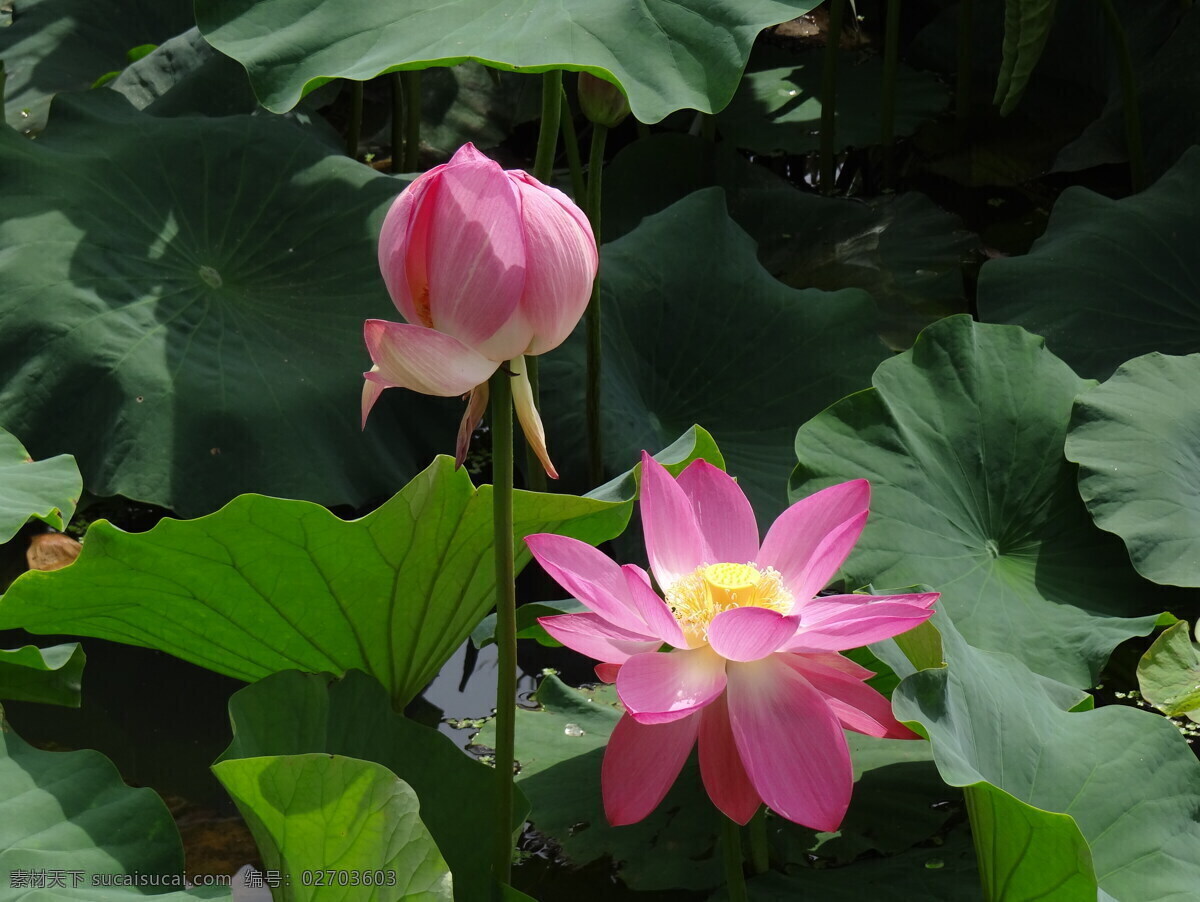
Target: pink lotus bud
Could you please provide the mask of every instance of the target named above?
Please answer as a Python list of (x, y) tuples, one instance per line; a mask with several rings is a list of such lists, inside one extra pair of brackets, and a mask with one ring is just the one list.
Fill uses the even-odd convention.
[(620, 88), (611, 82), (581, 71), (578, 77), (577, 89), (580, 106), (584, 114), (589, 121), (612, 128), (620, 124), (630, 113), (630, 107), (627, 98)]
[[(433, 395), (452, 396), (472, 393), (506, 360), (522, 363), (513, 370), (524, 377), (522, 355), (537, 355), (555, 348), (569, 335), (586, 309), (599, 260), (587, 216), (564, 195), (519, 170), (506, 171), (467, 143), (448, 162), (419, 176), (394, 202), (384, 221), (378, 251), (381, 270), (392, 300), (407, 323), (367, 320), (364, 335), (373, 363), (363, 394), (363, 421), (384, 387), (402, 387)], [(536, 410), (529, 409), (521, 419), (540, 426)], [(482, 406), (476, 402), (467, 416), (477, 421)], [(539, 452), (548, 465), (543, 442)]]

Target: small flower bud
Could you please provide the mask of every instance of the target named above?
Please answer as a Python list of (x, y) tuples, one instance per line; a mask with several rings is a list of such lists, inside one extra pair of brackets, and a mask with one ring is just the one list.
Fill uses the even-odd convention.
[(578, 78), (578, 97), (581, 109), (589, 121), (610, 128), (617, 126), (629, 115), (630, 111), (628, 100), (620, 88), (609, 81), (601, 79), (586, 72), (580, 72)]

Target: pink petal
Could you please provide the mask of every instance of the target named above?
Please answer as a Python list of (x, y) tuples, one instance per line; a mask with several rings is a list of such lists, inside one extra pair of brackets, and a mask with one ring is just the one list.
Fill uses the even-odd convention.
[(844, 728), (879, 738), (906, 739), (920, 738), (916, 734), (896, 720), (889, 700), (864, 682), (803, 655), (782, 655), (783, 659), (810, 682), (822, 694)]
[(629, 713), (641, 723), (663, 723), (682, 718), (702, 708), (723, 692), (726, 684), (725, 661), (706, 647), (665, 653), (653, 652), (633, 656), (624, 662), (616, 684), (618, 696)]
[(715, 563), (696, 521), (691, 503), (680, 487), (663, 466), (653, 459), (647, 452), (643, 452), (640, 505), (643, 530), (651, 569), (660, 587), (665, 591), (681, 576), (690, 573), (703, 563)]
[(877, 674), (868, 669), (836, 652), (821, 651), (804, 654), (805, 660), (811, 661), (861, 681), (869, 679)]
[(446, 397), (463, 395), (488, 379), (498, 366), (497, 362), (484, 357), (451, 336), (425, 327), (368, 319), (364, 324), (364, 339), (376, 368), (364, 375), (366, 379), (380, 385), (406, 388), (426, 394)]
[(488, 404), (489, 394), (489, 384), (485, 382), (475, 387), (470, 393), (467, 406), (460, 424), (456, 440), (455, 468), (462, 467), (468, 454), (473, 433), (481, 423)]
[(696, 460), (687, 466), (676, 481), (692, 505), (698, 525), (713, 558), (712, 562), (748, 563), (755, 561), (759, 550), (759, 533), (753, 510), (748, 500), (733, 478), (719, 468), (703, 460)]
[(919, 625), (929, 618), (933, 612), (916, 606), (883, 601), (875, 604), (863, 605), (813, 624), (805, 623), (784, 648), (789, 651), (817, 650), (838, 651), (855, 648), (895, 636)]
[(593, 547), (573, 538), (552, 534), (536, 534), (526, 537), (526, 542), (535, 558), (553, 579), (591, 610), (616, 626), (642, 635), (646, 639), (656, 638), (647, 627), (629, 596), (625, 575), (617, 564)]
[[(361, 396), (361, 428), (365, 429), (368, 416), (371, 410), (386, 386), (380, 384), (365, 378)], [(374, 367), (373, 372), (377, 370)]]
[(745, 607), (728, 610), (716, 615), (710, 623), (708, 630), (708, 641), (714, 652), (728, 660), (742, 662), (758, 660), (778, 650), (797, 632), (798, 618), (784, 616), (774, 610), (754, 607)]
[(612, 826), (620, 826), (635, 823), (650, 814), (664, 798), (684, 765), (696, 739), (700, 718), (688, 717), (669, 723), (651, 725), (639, 723), (626, 713), (618, 722), (612, 733), (605, 752), (601, 770), (603, 802), (607, 819)]
[(535, 334), (528, 353), (542, 354), (560, 345), (572, 331), (587, 307), (598, 265), (598, 255), (592, 229), (583, 212), (561, 192), (545, 185), (523, 172), (516, 170), (508, 173), (516, 188), (520, 201), (526, 248), (526, 281), (520, 308)]
[[(827, 488), (792, 504), (773, 524), (764, 539), (756, 561), (761, 566), (772, 566), (781, 573), (785, 584), (798, 604), (814, 596), (827, 583), (850, 552), (864, 523), (869, 502), (869, 483), (860, 479)], [(842, 529), (848, 522), (857, 522), (857, 528)]]
[(532, 333), (512, 335), (501, 345), (482, 347), (516, 314), (524, 286), (526, 253), (516, 190), (501, 167), (473, 149), (463, 147), (440, 173), (435, 196), (424, 202), (433, 209), (428, 224), (426, 261), (433, 327), (454, 336), (496, 360), (507, 360), (524, 352)]
[[(395, 200), (386, 215), (379, 239), (378, 256), (380, 269), (393, 302), (406, 321), (414, 325), (433, 326), (428, 303), (428, 280), (425, 263), (427, 254), (428, 224), (433, 208), (432, 203), (425, 203), (435, 196), (441, 173), (447, 167), (443, 164), (427, 171), (413, 181)], [(417, 225), (418, 215), (422, 221)]]
[(821, 694), (777, 655), (750, 663), (730, 663), (727, 699), (730, 721), (739, 756), (755, 789), (768, 806), (785, 818), (820, 831), (835, 831), (841, 823), (849, 804), (853, 781), (851, 761), (842, 727)]
[(542, 421), (534, 403), (531, 385), (524, 356), (513, 360), (514, 376), (511, 380), (512, 398), (517, 417), (527, 442), (534, 452), (549, 478), (557, 479), (558, 475), (549, 456)]
[(605, 683), (610, 684), (615, 683), (620, 670), (621, 664), (603, 662), (595, 665), (594, 670), (598, 679)]
[(662, 644), (656, 639), (647, 640), (644, 636), (616, 627), (600, 616), (593, 613), (555, 615), (538, 618), (539, 624), (555, 639), (568, 648), (604, 663), (622, 664), (632, 656), (654, 651)]
[(817, 597), (806, 602), (797, 611), (803, 624), (808, 626), (831, 620), (860, 617), (869, 606), (883, 602), (901, 604), (912, 607), (915, 612), (929, 610), (940, 596), (938, 592), (900, 595), (876, 596), (864, 594), (848, 594)]
[(700, 713), (699, 748), (699, 762), (703, 783), (714, 804), (729, 818), (740, 824), (746, 824), (759, 808), (761, 800), (751, 783), (739, 756), (731, 729), (725, 696), (721, 696)]
[(625, 574), (630, 597), (635, 607), (644, 621), (650, 633), (656, 636), (662, 641), (676, 648), (689, 648), (680, 626), (665, 601), (654, 592), (650, 585), (648, 574), (637, 565), (627, 564), (621, 566)]

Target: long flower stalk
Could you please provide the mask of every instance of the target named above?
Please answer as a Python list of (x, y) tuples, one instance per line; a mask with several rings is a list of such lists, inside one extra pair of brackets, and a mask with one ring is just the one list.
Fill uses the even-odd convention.
[(730, 902), (747, 902), (748, 898), (742, 864), (743, 860), (739, 824), (722, 814), (720, 817), (721, 823), (720, 845), (725, 874), (727, 894)]
[[(602, 341), (600, 279), (598, 274), (593, 283), (591, 299), (586, 313), (587, 333), (586, 377), (586, 395), (585, 406), (588, 438), (589, 480), (593, 486), (603, 483), (603, 444), (601, 428), (601, 397)], [(605, 146), (608, 128), (598, 122), (593, 128), (588, 167), (586, 200), (584, 208), (592, 227), (597, 247), (601, 244), (601, 213), (602, 179)]]
[(1126, 33), (1111, 0), (1101, 0), (1100, 5), (1104, 15), (1118, 55), (1119, 73), (1123, 104), (1127, 151), (1129, 158), (1132, 191), (1139, 192), (1146, 187), (1146, 175), (1137, 87)]
[(765, 873), (769, 870), (769, 848), (766, 824), (766, 808), (761, 805), (748, 824), (751, 870), (753, 874), (757, 875)]
[(881, 141), (883, 148), (883, 183), (886, 188), (894, 187), (895, 169), (894, 141), (896, 98), (896, 79), (898, 67), (900, 20), (902, 0), (888, 0), (885, 34), (884, 69), (881, 102)]
[(561, 131), (571, 179), (573, 198), (577, 204), (581, 205), (585, 202), (586, 186), (576, 130), (572, 113), (566, 91), (561, 91)]
[(401, 73), (400, 77), (404, 90), (404, 135), (403, 172), (414, 172), (420, 167), (419, 156), (421, 137), (421, 71), (415, 70)]
[(361, 135), (361, 129), (363, 109), (363, 94), (364, 86), (362, 81), (351, 81), (351, 111), (346, 133), (345, 146), (346, 155), (352, 158), (357, 158)]
[(389, 80), (392, 110), (391, 119), (391, 144), (392, 148), (391, 169), (393, 173), (403, 172), (404, 155), (405, 111), (405, 93), (401, 73), (391, 73)]
[(513, 850), (512, 818), (513, 806), (513, 776), (515, 752), (515, 701), (517, 685), (516, 662), (517, 645), (515, 619), (516, 613), (513, 523), (513, 444), (512, 399), (509, 373), (502, 368), (494, 373), (489, 381), (493, 477), (493, 518), (497, 621), (496, 640), (498, 648), (495, 763), (497, 784), (493, 869), (495, 879), (502, 883), (509, 883)]
[(845, 0), (829, 0), (829, 19), (826, 35), (826, 45), (820, 87), (821, 112), (819, 157), (820, 189), (823, 194), (833, 194), (836, 174), (835, 161), (837, 73)]
[(966, 130), (971, 104), (971, 86), (972, 70), (971, 66), (973, 23), (973, 0), (961, 0), (958, 12), (959, 18), (957, 40), (956, 78), (955, 101), (955, 116), (960, 128)]

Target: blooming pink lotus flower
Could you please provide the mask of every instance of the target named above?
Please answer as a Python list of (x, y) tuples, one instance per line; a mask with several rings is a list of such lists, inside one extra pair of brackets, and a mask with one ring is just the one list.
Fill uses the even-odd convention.
[(525, 434), (551, 477), (557, 476), (548, 456), (541, 421), (534, 403), (522, 356), (542, 354), (558, 346), (570, 334), (586, 308), (599, 261), (588, 218), (565, 195), (519, 170), (506, 171), (467, 143), (449, 161), (422, 174), (395, 200), (386, 217), (379, 241), (379, 262), (388, 291), (406, 323), (367, 320), (363, 332), (374, 366), (365, 376), (362, 404), (363, 423), (384, 387), (401, 387), (436, 396), (471, 395), (457, 441), (459, 464), (487, 404), (487, 379), (504, 363), (512, 360), (514, 405)]
[(591, 611), (539, 618), (545, 629), (562, 644), (600, 661), (596, 674), (615, 685), (626, 711), (611, 736), (602, 766), (603, 801), (612, 825), (635, 823), (649, 814), (664, 797), (698, 740), (701, 776), (712, 801), (731, 819), (744, 825), (763, 802), (787, 819), (825, 832), (837, 829), (848, 807), (853, 782), (851, 762), (843, 727), (876, 737), (917, 738), (894, 718), (888, 700), (862, 682), (874, 674), (838, 653), (897, 635), (929, 619), (937, 593), (887, 596), (847, 595), (816, 596), (848, 556), (868, 517), (869, 485), (864, 479), (836, 485), (796, 502), (777, 519), (761, 543), (751, 505), (733, 479), (715, 466), (696, 460), (675, 480), (647, 454), (643, 455), (641, 515), (650, 566), (662, 594), (655, 593), (647, 573), (635, 564), (620, 566), (584, 542), (552, 534), (530, 535), (526, 541), (543, 568)]

